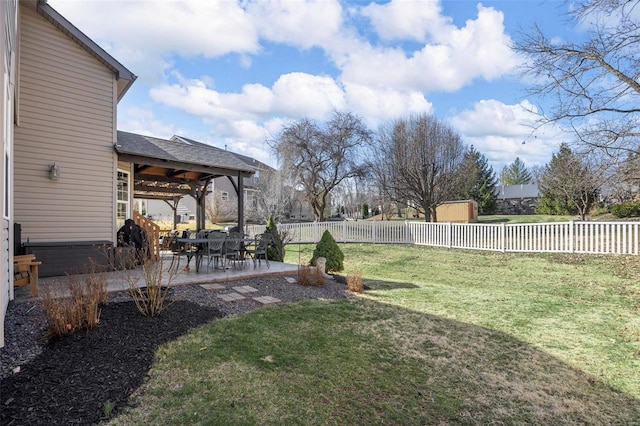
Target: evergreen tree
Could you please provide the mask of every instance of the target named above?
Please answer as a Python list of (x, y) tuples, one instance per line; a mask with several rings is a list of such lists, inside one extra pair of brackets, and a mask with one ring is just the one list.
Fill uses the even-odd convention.
[(514, 162), (509, 165), (504, 167), (501, 172), (500, 176), (501, 184), (506, 186), (515, 185), (529, 184), (532, 180), (532, 176), (530, 172), (527, 168), (522, 160), (517, 157)]
[(270, 235), (272, 240), (267, 247), (267, 256), (269, 260), (281, 262), (284, 260), (285, 251), (284, 242), (283, 243), (284, 238), (278, 230), (275, 222), (273, 216), (269, 216), (268, 222), (266, 227), (265, 232)]
[(344, 255), (337, 243), (329, 231), (325, 230), (320, 240), (316, 245), (311, 261), (312, 265), (316, 266), (316, 260), (320, 257), (324, 257), (326, 260), (326, 272), (336, 272), (344, 270)]
[(602, 181), (589, 158), (572, 152), (568, 145), (563, 143), (558, 152), (554, 153), (542, 176), (539, 188), (542, 196), (537, 209), (538, 213), (551, 214), (579, 214), (583, 221), (588, 211), (597, 198), (598, 188)]
[(478, 201), (478, 214), (491, 214), (495, 213), (497, 206), (496, 181), (495, 174), (486, 157), (475, 149), (472, 144), (466, 153), (465, 153), (461, 170), (462, 173), (461, 198), (466, 199), (472, 199)]

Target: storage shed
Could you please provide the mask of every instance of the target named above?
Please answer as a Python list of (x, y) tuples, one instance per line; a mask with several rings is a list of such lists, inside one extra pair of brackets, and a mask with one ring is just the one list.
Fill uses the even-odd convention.
[(451, 201), (443, 203), (437, 206), (436, 211), (437, 221), (441, 222), (464, 223), (477, 222), (478, 214), (478, 206), (476, 200), (465, 200), (461, 201)]

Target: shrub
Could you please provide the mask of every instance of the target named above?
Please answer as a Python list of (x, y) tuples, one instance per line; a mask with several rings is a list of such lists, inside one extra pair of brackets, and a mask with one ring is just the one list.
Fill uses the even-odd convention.
[(364, 288), (362, 278), (362, 274), (359, 270), (354, 272), (346, 275), (347, 289), (352, 292), (358, 293), (362, 293)]
[[(142, 315), (153, 317), (158, 316), (164, 309), (170, 305), (169, 300), (171, 292), (171, 284), (177, 272), (175, 268), (165, 271), (162, 258), (156, 261), (151, 260), (148, 256), (142, 256), (142, 275), (145, 285), (140, 287), (138, 284), (139, 278), (133, 274), (128, 274), (127, 278), (129, 290), (128, 290), (138, 310)], [(168, 273), (166, 283), (164, 282), (165, 272)]]
[[(157, 316), (170, 305), (171, 285), (178, 272), (176, 268), (164, 269), (162, 257), (155, 261), (148, 256), (145, 248), (139, 255), (135, 250), (124, 250), (120, 247), (116, 247), (116, 256), (112, 256), (111, 265), (112, 269), (123, 271), (123, 279), (127, 282), (128, 292), (135, 304), (137, 309), (142, 315), (153, 317)], [(139, 268), (131, 269), (137, 260), (141, 263), (141, 275)]]
[(66, 289), (61, 285), (43, 286), (42, 306), (48, 319), (48, 331), (50, 338), (70, 334), (83, 329), (91, 329), (99, 323), (100, 315), (100, 305), (106, 304), (108, 299), (106, 281), (103, 274), (96, 272), (94, 265), (86, 275), (67, 275), (67, 282)]
[(624, 203), (619, 203), (613, 204), (610, 208), (611, 213), (615, 216), (619, 218), (633, 217), (640, 216), (640, 202), (628, 202)]
[(264, 232), (271, 235), (272, 242), (268, 245), (267, 250), (267, 256), (269, 260), (280, 262), (284, 261), (285, 251), (285, 247), (286, 234), (282, 234), (278, 231), (276, 223), (274, 221), (272, 216), (269, 216), (268, 222), (266, 228)]
[(323, 273), (316, 268), (314, 269), (307, 265), (299, 267), (298, 274), (298, 284), (305, 286), (312, 286), (323, 287), (326, 283)]
[(313, 253), (311, 264), (315, 266), (316, 259), (323, 256), (326, 260), (326, 268), (327, 272), (336, 272), (344, 270), (343, 262), (344, 260), (344, 255), (329, 231), (325, 230)]

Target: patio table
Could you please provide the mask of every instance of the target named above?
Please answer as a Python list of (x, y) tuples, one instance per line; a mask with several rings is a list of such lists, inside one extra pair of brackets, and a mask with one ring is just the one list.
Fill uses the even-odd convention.
[[(193, 252), (193, 257), (196, 257), (196, 272), (199, 272), (200, 267), (203, 255), (210, 240), (209, 238), (177, 238), (176, 241), (181, 244), (185, 244), (186, 248), (195, 246), (196, 248)], [(240, 248), (241, 260), (244, 260), (246, 248), (255, 242), (255, 240), (251, 238), (226, 238), (224, 243), (231, 242), (240, 242)]]

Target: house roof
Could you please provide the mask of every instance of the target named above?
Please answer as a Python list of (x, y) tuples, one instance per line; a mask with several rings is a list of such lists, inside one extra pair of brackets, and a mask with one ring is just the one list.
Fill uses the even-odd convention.
[(77, 44), (103, 64), (115, 74), (117, 80), (118, 90), (118, 101), (121, 99), (136, 79), (135, 75), (82, 32), (53, 8), (47, 4), (47, 0), (37, 0), (37, 4), (36, 9), (38, 13), (50, 22)]
[(500, 186), (496, 188), (496, 192), (498, 199), (512, 199), (531, 198), (535, 198), (539, 197), (539, 190), (537, 184), (533, 183), (534, 184), (528, 184), (505, 186)]
[(115, 150), (120, 154), (125, 154), (152, 159), (162, 160), (168, 163), (180, 163), (184, 165), (202, 166), (211, 169), (212, 174), (237, 176), (238, 172), (248, 175), (253, 174), (255, 169), (230, 152), (205, 144), (195, 141), (179, 138), (168, 140), (121, 131), (118, 131), (118, 141)]

